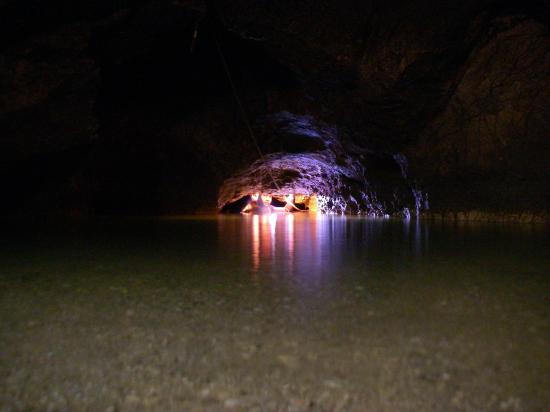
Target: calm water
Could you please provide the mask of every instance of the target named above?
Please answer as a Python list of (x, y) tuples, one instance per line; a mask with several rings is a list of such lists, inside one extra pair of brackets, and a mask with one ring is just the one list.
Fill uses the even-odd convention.
[(276, 215), (270, 216), (225, 216), (196, 219), (101, 221), (44, 225), (19, 222), (6, 224), (0, 245), (0, 410), (50, 409), (55, 410), (323, 410), (429, 411), (478, 410), (543, 411), (550, 402), (550, 231), (542, 226), (448, 225), (324, 216)]

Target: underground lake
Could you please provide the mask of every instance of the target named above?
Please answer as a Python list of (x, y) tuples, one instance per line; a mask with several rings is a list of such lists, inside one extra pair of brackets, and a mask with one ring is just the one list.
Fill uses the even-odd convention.
[(269, 0), (0, 0), (0, 412), (550, 412), (550, 0)]
[(234, 215), (152, 219), (95, 219), (69, 222), (31, 223), (22, 220), (6, 223), (0, 251), (0, 404), (4, 410), (117, 410), (384, 411), (543, 411), (550, 402), (548, 382), (549, 356), (550, 235), (543, 225), (451, 223), (290, 213), (246, 216)]

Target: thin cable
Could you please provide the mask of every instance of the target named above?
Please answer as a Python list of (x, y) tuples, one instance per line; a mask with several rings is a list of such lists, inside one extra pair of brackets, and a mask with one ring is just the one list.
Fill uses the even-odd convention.
[[(214, 38), (219, 56), (225, 71), (232, 90), (233, 95), (238, 107), (249, 134), (258, 153), (264, 164), (265, 164), (265, 157), (262, 152), (257, 140), (252, 129), (249, 119), (238, 93), (237, 89), (230, 73), (228, 65), (219, 43), (216, 36), (214, 34)], [(273, 182), (278, 190), (282, 189), (277, 183), (269, 167), (266, 168)]]
[(192, 54), (194, 51), (198, 35), (199, 20), (197, 20), (193, 34), (193, 36), (190, 45), (190, 53)]

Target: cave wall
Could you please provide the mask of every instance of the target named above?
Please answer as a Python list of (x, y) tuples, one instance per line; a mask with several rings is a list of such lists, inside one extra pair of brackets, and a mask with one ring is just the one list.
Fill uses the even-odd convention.
[[(438, 203), (449, 209), (458, 206), (464, 209), (486, 208), (507, 210), (543, 209), (549, 205), (550, 188), (546, 182), (550, 173), (550, 124), (549, 120), (550, 80), (548, 73), (550, 66), (550, 39), (546, 26), (523, 15), (496, 18), (485, 38), (477, 44), (465, 63), (452, 95), (442, 112), (438, 114), (422, 132), (419, 140), (409, 151), (415, 161), (417, 172), (430, 185)], [(453, 199), (456, 204), (450, 204), (447, 199)], [(452, 196), (453, 191), (461, 196)]]
[[(32, 212), (89, 214), (156, 214), (188, 212), (204, 208), (215, 210), (218, 188), (228, 175), (254, 161), (257, 154), (250, 139), (244, 139), (246, 130), (235, 104), (213, 38), (219, 24), (206, 17), (203, 9), (183, 7), (165, 2), (154, 2), (107, 13), (94, 13), (92, 21), (79, 15), (58, 28), (24, 34), (3, 52), (1, 63), (3, 93), (0, 99), (0, 128), (4, 137), (1, 142), (1, 184), (5, 188), (6, 200), (0, 208), (5, 213)], [(219, 40), (220, 47), (229, 50), (227, 60), (230, 65), (243, 57), (250, 66), (233, 74), (239, 86), (246, 80), (242, 100), (260, 113), (266, 113), (265, 88), (273, 85), (283, 91), (292, 82), (283, 68), (280, 72), (259, 49), (226, 32)], [(200, 34), (191, 51), (191, 40), (197, 22), (201, 22)], [(268, 65), (269, 70), (262, 72), (262, 65)]]
[(246, 35), (265, 38), (265, 42), (303, 75), (304, 87), (316, 103), (313, 109), (317, 116), (334, 122), (350, 132), (352, 145), (383, 152), (404, 152), (409, 160), (409, 171), (431, 195), (431, 206), (433, 210), (543, 211), (549, 208), (550, 127), (547, 120), (550, 112), (548, 8), (543, 2), (483, 1), (448, 2), (408, 2), (386, 1), (302, 2), (298, 5), (282, 4), (249, 8), (246, 1), (237, 1), (243, 7), (233, 14), (234, 3), (224, 2), (229, 21)]
[(266, 117), (284, 111), (313, 118), (334, 126), (344, 151), (360, 159), (363, 167), (383, 184), (394, 180), (395, 170), (387, 174), (388, 160), (400, 153), (407, 156), (409, 178), (429, 192), (433, 211), (467, 210), (548, 212), (550, 208), (549, 89), (549, 8), (546, 1), (491, 1), (435, 2), (327, 0), (313, 1), (137, 1), (69, 3), (55, 0), (45, 12), (39, 1), (19, 2), (8, 0), (0, 2), (1, 43), (0, 62), (0, 181), (6, 196), (0, 208), (2, 214), (27, 213), (157, 214), (178, 213), (214, 208), (222, 182), (253, 164), (259, 156), (234, 99), (218, 51), (219, 44), (264, 154), (295, 151), (302, 144), (272, 128)]

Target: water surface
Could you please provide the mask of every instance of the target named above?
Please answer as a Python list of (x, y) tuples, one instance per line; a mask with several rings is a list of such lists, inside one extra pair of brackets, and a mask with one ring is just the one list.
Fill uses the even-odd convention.
[(544, 411), (550, 403), (550, 301), (550, 233), (543, 226), (450, 225), (297, 214), (272, 216), (216, 216), (207, 218), (104, 220), (42, 224), (18, 221), (6, 223), (0, 245), (0, 410), (270, 410), (477, 411)]

